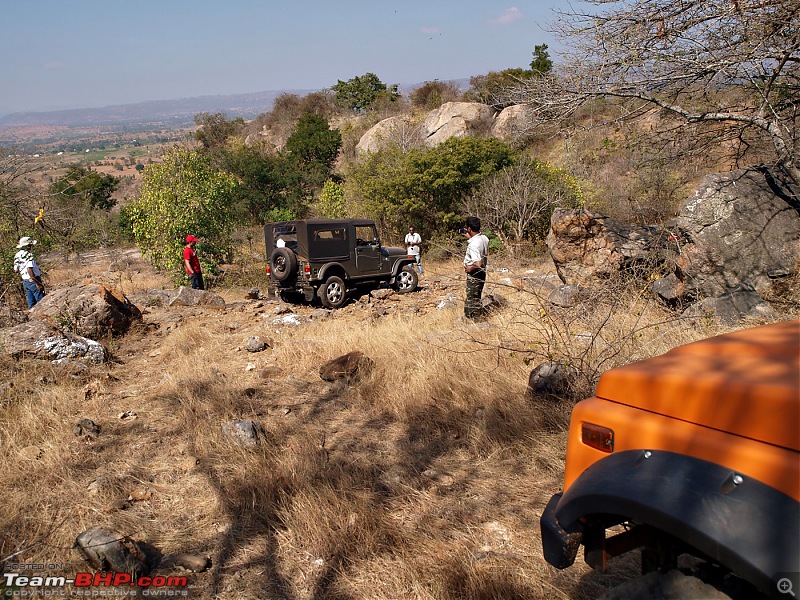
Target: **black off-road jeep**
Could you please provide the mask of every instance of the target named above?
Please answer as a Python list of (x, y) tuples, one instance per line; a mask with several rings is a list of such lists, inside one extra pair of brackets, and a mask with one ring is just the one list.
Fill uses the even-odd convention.
[(360, 286), (374, 288), (384, 282), (394, 287), (398, 293), (408, 293), (417, 289), (418, 281), (413, 258), (408, 256), (404, 248), (382, 247), (375, 222), (363, 219), (308, 219), (265, 224), (265, 243), (268, 260), (267, 273), (270, 277), (270, 296), (278, 295), (286, 301), (300, 300), (313, 301), (318, 298), (326, 308), (338, 308), (344, 304), (349, 290)]

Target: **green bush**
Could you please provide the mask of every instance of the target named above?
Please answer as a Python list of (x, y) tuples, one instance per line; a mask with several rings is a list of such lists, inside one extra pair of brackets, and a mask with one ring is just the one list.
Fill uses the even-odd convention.
[(143, 174), (141, 197), (126, 207), (125, 218), (142, 253), (156, 268), (171, 272), (176, 282), (183, 280), (182, 253), (185, 236), (191, 234), (203, 239), (197, 254), (209, 269), (224, 261), (230, 253), (233, 222), (231, 203), (237, 184), (233, 175), (215, 170), (208, 156), (176, 145), (166, 151), (163, 162), (146, 167)]
[(399, 148), (389, 148), (373, 153), (352, 168), (346, 184), (348, 198), (356, 198), (364, 214), (381, 222), (383, 229), (398, 235), (411, 222), (430, 236), (458, 227), (463, 220), (462, 202), (485, 178), (515, 162), (517, 154), (510, 146), (493, 138), (467, 138), (450, 138), (436, 148), (414, 149), (404, 153)]

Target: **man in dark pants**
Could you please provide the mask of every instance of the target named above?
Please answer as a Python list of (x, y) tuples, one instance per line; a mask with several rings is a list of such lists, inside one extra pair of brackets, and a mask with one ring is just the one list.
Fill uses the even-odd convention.
[(183, 253), (184, 264), (186, 272), (190, 280), (192, 289), (204, 290), (204, 283), (200, 263), (194, 248), (199, 239), (192, 235), (187, 235), (185, 240), (186, 244)]
[(29, 310), (45, 296), (45, 289), (41, 277), (41, 271), (32, 252), (32, 248), (37, 244), (38, 241), (28, 236), (23, 236), (16, 247), (19, 251), (15, 254), (13, 265), (14, 271), (20, 274), (26, 295)]
[(472, 216), (466, 219), (464, 230), (462, 230), (469, 240), (464, 259), (464, 270), (467, 275), (465, 307), (464, 311), (465, 317), (475, 320), (481, 317), (483, 313), (481, 302), (482, 291), (485, 283), (488, 248), (488, 238), (481, 233), (481, 220), (477, 217)]

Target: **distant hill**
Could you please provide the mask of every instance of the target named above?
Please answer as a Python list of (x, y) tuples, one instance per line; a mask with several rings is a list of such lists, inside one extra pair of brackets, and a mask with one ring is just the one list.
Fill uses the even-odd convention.
[[(231, 95), (203, 96), (168, 100), (149, 101), (96, 108), (88, 108), (41, 112), (17, 112), (0, 117), (0, 130), (23, 127), (79, 127), (160, 124), (167, 127), (181, 127), (193, 124), (195, 115), (204, 112), (212, 113), (221, 112), (231, 117), (251, 118), (271, 110), (274, 100), (281, 94), (288, 93), (303, 96), (319, 90), (313, 89), (286, 89)], [(422, 83), (410, 84), (399, 84), (398, 89), (403, 94), (408, 94)], [(452, 80), (463, 89), (469, 88), (469, 79)]]
[(269, 111), (275, 99), (283, 93), (290, 93), (302, 96), (318, 90), (277, 90), (231, 95), (204, 96), (171, 100), (148, 101), (144, 102), (95, 108), (74, 109), (45, 112), (18, 112), (0, 117), (0, 130), (15, 127), (31, 127), (54, 126), (79, 127), (102, 125), (116, 125), (140, 123), (163, 123), (178, 126), (193, 123), (194, 115), (204, 112), (222, 112), (232, 117), (250, 118)]

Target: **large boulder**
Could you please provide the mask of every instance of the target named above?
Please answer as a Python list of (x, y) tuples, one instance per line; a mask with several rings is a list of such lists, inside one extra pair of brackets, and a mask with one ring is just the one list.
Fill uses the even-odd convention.
[(557, 208), (551, 218), (551, 229), (545, 241), (559, 276), (564, 283), (571, 285), (588, 285), (608, 279), (620, 271), (642, 264), (655, 268), (659, 253), (663, 249), (666, 236), (660, 228), (625, 223), (582, 209), (576, 210)]
[(328, 361), (321, 366), (319, 372), (322, 379), (329, 382), (341, 380), (348, 382), (354, 382), (362, 378), (370, 372), (375, 363), (370, 358), (359, 351), (354, 351), (335, 358)]
[(741, 286), (749, 286), (762, 293), (770, 287), (773, 279), (797, 274), (800, 261), (800, 206), (798, 191), (780, 174), (764, 168), (750, 168), (723, 174), (711, 174), (702, 179), (693, 195), (683, 204), (676, 225), (687, 242), (682, 245), (677, 263), (679, 274), (690, 292), (699, 297), (714, 297)]
[(560, 278), (567, 284), (584, 285), (611, 277), (615, 273), (633, 266), (641, 268), (640, 275), (663, 275), (651, 283), (652, 293), (669, 307), (681, 309), (691, 302), (701, 301), (685, 314), (692, 316), (713, 314), (728, 325), (747, 317), (770, 318), (774, 316), (758, 294), (768, 291), (775, 279), (796, 275), (800, 270), (800, 204), (796, 187), (778, 173), (759, 167), (729, 173), (708, 175), (699, 184), (697, 190), (684, 204), (676, 221), (663, 229), (622, 223), (584, 210), (555, 209), (547, 244)]
[(92, 339), (99, 339), (112, 335), (118, 336), (124, 334), (133, 323), (142, 319), (141, 311), (120, 292), (98, 284), (83, 284), (53, 289), (31, 310), (32, 318), (45, 320), (61, 328)]
[(368, 153), (373, 153), (378, 151), (390, 142), (399, 143), (401, 146), (407, 143), (411, 145), (418, 141), (419, 135), (419, 131), (415, 129), (409, 117), (405, 116), (393, 116), (380, 121), (368, 130), (360, 139), (356, 147), (357, 152), (361, 154)]
[(4, 354), (14, 358), (28, 357), (50, 361), (56, 364), (71, 361), (94, 364), (100, 364), (106, 361), (109, 354), (103, 345), (95, 341), (72, 333), (59, 330), (52, 325), (42, 320), (32, 320), (13, 327), (0, 330), (0, 345)]
[(221, 310), (226, 308), (226, 302), (222, 297), (212, 292), (205, 290), (199, 290), (184, 286), (180, 286), (177, 290), (170, 295), (169, 306), (201, 306), (206, 308), (219, 309)]
[(491, 130), (491, 126), (495, 115), (495, 110), (490, 106), (480, 103), (458, 102), (449, 102), (444, 104), (439, 108), (430, 112), (423, 123), (422, 132), (426, 146), (433, 147), (438, 145), (452, 137), (466, 137), (471, 133), (485, 128), (487, 132)]
[(577, 372), (575, 368), (565, 363), (557, 361), (549, 361), (535, 367), (530, 373), (526, 392), (528, 396), (533, 397), (539, 396), (564, 398), (569, 396), (574, 386), (577, 376)]
[(452, 137), (464, 137), (474, 134), (489, 134), (498, 139), (512, 139), (523, 135), (529, 129), (531, 120), (531, 108), (524, 105), (511, 105), (497, 114), (493, 108), (481, 103), (457, 102), (449, 102), (430, 112), (421, 126), (416, 125), (409, 116), (394, 116), (381, 120), (362, 135), (356, 147), (357, 152), (361, 154), (377, 152), (389, 143), (394, 143), (406, 148), (416, 146), (422, 138), (427, 146), (435, 146)]
[(507, 139), (513, 139), (523, 135), (530, 130), (530, 125), (532, 121), (532, 108), (526, 105), (512, 105), (502, 110), (495, 118), (492, 128), (492, 135), (497, 138), (502, 140)]
[(693, 304), (683, 311), (682, 316), (692, 320), (712, 320), (728, 326), (734, 326), (744, 319), (751, 319), (769, 321), (777, 319), (778, 315), (774, 309), (766, 303), (756, 291), (751, 288), (741, 287), (726, 292), (717, 297), (707, 297)]

